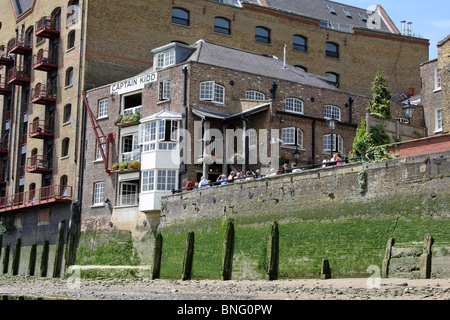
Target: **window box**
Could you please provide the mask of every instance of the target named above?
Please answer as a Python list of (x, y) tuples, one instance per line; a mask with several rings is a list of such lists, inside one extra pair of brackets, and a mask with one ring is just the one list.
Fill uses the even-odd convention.
[(134, 113), (127, 113), (123, 115), (118, 116), (114, 121), (114, 125), (121, 127), (125, 127), (140, 124), (140, 121), (141, 115), (139, 111), (135, 111)]
[(123, 161), (119, 163), (115, 163), (111, 168), (113, 172), (122, 173), (126, 173), (135, 172), (140, 170), (140, 162), (136, 160), (131, 160), (133, 161)]

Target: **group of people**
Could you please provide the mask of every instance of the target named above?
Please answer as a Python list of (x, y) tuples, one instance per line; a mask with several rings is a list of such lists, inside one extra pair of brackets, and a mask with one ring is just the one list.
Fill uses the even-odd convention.
[(340, 165), (342, 164), (342, 160), (341, 155), (339, 152), (333, 155), (333, 160), (330, 160), (330, 156), (327, 155), (322, 162), (322, 167), (326, 167), (330, 165)]
[[(222, 185), (229, 184), (234, 182), (238, 182), (250, 180), (263, 177), (263, 176), (258, 168), (253, 175), (251, 171), (242, 172), (244, 171), (238, 172), (231, 171), (229, 175), (223, 174), (219, 175), (215, 182), (211, 184), (211, 180), (207, 180), (204, 176), (201, 177), (200, 182), (189, 181), (186, 186), (186, 190), (200, 189), (209, 187), (213, 185)], [(297, 172), (304, 171), (294, 162), (289, 166), (286, 162), (283, 166), (281, 170), (272, 169), (270, 173), (265, 176), (278, 175), (276, 174), (283, 173)], [(333, 158), (334, 159), (330, 160), (330, 156), (327, 155), (322, 162), (322, 167), (326, 167), (332, 165), (342, 165), (342, 160), (340, 152), (333, 154)]]

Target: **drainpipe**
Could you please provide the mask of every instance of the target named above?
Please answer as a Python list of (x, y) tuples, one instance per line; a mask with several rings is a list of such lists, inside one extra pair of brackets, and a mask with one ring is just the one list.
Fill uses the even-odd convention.
[(315, 162), (315, 132), (316, 122), (315, 118), (312, 122), (312, 158)]
[[(188, 127), (188, 117), (187, 96), (187, 83), (188, 67), (189, 66), (185, 65), (182, 70), (183, 70), (184, 79), (183, 90), (183, 96), (184, 118), (184, 125), (185, 133), (187, 133)], [(179, 171), (178, 182), (178, 189), (181, 189), (181, 176), (187, 173), (187, 163), (186, 165), (187, 157), (187, 140), (185, 136), (183, 139), (184, 146), (183, 153), (184, 158), (183, 165), (183, 170)]]

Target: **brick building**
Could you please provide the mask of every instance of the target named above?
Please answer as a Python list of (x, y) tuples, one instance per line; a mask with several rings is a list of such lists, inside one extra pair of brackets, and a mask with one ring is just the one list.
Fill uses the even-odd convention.
[[(361, 95), (350, 95), (319, 77), (312, 75), (271, 56), (260, 55), (200, 40), (190, 46), (174, 43), (154, 49), (154, 67), (134, 77), (87, 91), (87, 99), (94, 118), (92, 123), (87, 125), (86, 134), (83, 210), (83, 227), (108, 227), (109, 223), (133, 230), (137, 221), (158, 220), (161, 207), (160, 197), (171, 193), (173, 189), (184, 188), (189, 180), (199, 182), (201, 175), (215, 183), (220, 174), (229, 174), (230, 170), (270, 173), (274, 159), (279, 170), (279, 155), (300, 167), (312, 161), (321, 162), (325, 155), (339, 151), (344, 156), (351, 150), (357, 125), (365, 115), (369, 98)], [(326, 119), (331, 117), (339, 120), (331, 140)], [(392, 110), (393, 116), (403, 116), (401, 104), (394, 104)], [(177, 134), (177, 129), (186, 129), (189, 133), (189, 140)], [(135, 119), (125, 114), (136, 114), (137, 110), (140, 117)], [(265, 136), (261, 136), (262, 129), (270, 129)], [(134, 167), (127, 165), (134, 161), (140, 164)], [(271, 143), (276, 138), (276, 149)], [(240, 150), (238, 140), (243, 141)], [(99, 145), (103, 145), (103, 157)], [(294, 153), (300, 153), (296, 160)], [(233, 141), (230, 149), (226, 146)]]
[[(24, 245), (44, 241), (51, 235), (50, 242), (54, 244), (59, 221), (79, 217), (78, 205), (83, 195), (84, 132), (86, 116), (81, 91), (123, 80), (146, 70), (153, 65), (152, 49), (173, 41), (189, 44), (201, 39), (248, 51), (269, 55), (324, 78), (334, 86), (355, 97), (370, 94), (371, 83), (378, 69), (386, 75), (391, 92), (413, 93), (420, 83), (418, 64), (428, 60), (428, 40), (417, 38), (399, 31), (380, 5), (370, 11), (324, 0), (312, 1), (245, 0), (241, 1), (195, 0), (175, 0), (171, 2), (159, 0), (136, 0), (123, 5), (123, 1), (113, 0), (98, 1), (76, 0), (1, 0), (0, 25), (0, 102), (3, 111), (1, 115), (0, 204), (1, 222), (14, 213), (15, 226), (3, 238), (3, 245), (12, 243), (17, 237), (22, 237)], [(304, 140), (313, 139), (305, 129)], [(134, 104), (134, 98), (128, 98), (127, 103)], [(282, 120), (288, 122), (289, 115)]]

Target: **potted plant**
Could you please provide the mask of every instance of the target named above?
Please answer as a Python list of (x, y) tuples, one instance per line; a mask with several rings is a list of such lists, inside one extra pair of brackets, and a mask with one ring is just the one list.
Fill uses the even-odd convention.
[(134, 170), (138, 170), (140, 169), (140, 165), (139, 161), (135, 160), (133, 160), (128, 163), (128, 168)]

